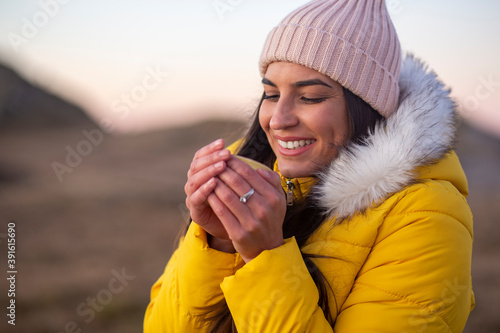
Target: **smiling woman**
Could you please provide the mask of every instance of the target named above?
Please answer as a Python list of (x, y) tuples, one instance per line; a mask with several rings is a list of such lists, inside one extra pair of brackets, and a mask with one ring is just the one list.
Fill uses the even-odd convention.
[(282, 175), (289, 178), (306, 177), (314, 174), (331, 163), (338, 153), (337, 147), (342, 146), (349, 137), (349, 120), (346, 103), (341, 85), (319, 72), (297, 64), (284, 62), (275, 62), (270, 65), (263, 80), (265, 93), (264, 100), (261, 106), (259, 116), (260, 125), (265, 132), (270, 145), (277, 156), (278, 167)]
[[(246, 136), (226, 150), (221, 139), (202, 148), (194, 155), (185, 189), (191, 219), (184, 237), (162, 276), (153, 287), (144, 325), (145, 332), (373, 332), (389, 331), (461, 332), (474, 303), (470, 276), (472, 243), (472, 215), (465, 199), (468, 191), (466, 179), (452, 146), (455, 134), (455, 105), (435, 74), (413, 56), (402, 57), (398, 39), (383, 0), (356, 1), (338, 0), (314, 0), (289, 14), (269, 35), (260, 59), (260, 70), (265, 91)], [(254, 169), (232, 154), (251, 158), (274, 170)], [(459, 286), (450, 292), (450, 281)]]

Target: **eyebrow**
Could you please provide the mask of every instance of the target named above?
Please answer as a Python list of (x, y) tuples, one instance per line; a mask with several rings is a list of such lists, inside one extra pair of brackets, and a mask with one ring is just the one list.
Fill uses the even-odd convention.
[[(317, 85), (322, 85), (327, 87), (332, 88), (330, 85), (318, 79), (310, 79), (312, 80), (299, 81), (293, 84), (294, 87), (301, 87)], [(262, 84), (269, 85), (274, 87), (278, 87), (273, 82), (266, 78), (262, 78)]]

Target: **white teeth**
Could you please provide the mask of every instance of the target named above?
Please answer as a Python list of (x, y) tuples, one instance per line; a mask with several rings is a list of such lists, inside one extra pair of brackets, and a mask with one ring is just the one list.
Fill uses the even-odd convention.
[(287, 149), (294, 150), (292, 149), (302, 148), (307, 146), (315, 142), (317, 140), (310, 140), (290, 141), (286, 141), (278, 140), (279, 145), (284, 148)]

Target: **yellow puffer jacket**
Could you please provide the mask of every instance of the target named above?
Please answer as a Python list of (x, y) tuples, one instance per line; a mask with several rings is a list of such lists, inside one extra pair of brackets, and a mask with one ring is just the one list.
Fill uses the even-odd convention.
[[(411, 56), (403, 62), (400, 84), (403, 98), (396, 115), (389, 118), (385, 127), (378, 128), (365, 145), (348, 147), (321, 176), (321, 183), (312, 190), (330, 216), (300, 250), (294, 238), (285, 240), (285, 244), (272, 250), (265, 251), (245, 265), (239, 255), (219, 252), (208, 247), (205, 232), (193, 222), (170, 260), (163, 274), (153, 287), (144, 323), (144, 333), (174, 332), (206, 332), (208, 328), (201, 318), (205, 307), (225, 298), (239, 332), (462, 332), (469, 313), (474, 305), (471, 281), (472, 216), (466, 201), (467, 182), (457, 157), (449, 148), (453, 137), (453, 104), (436, 76)], [(301, 251), (330, 257), (313, 260), (330, 284), (329, 303), (335, 323), (331, 328), (318, 304), (318, 291), (302, 259)], [(302, 179), (295, 179), (297, 198), (310, 190)]]

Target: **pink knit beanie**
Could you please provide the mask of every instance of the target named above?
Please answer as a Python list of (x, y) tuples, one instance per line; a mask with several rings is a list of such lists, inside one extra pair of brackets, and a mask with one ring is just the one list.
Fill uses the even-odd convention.
[(261, 75), (264, 76), (270, 63), (282, 61), (296, 63), (315, 70), (331, 78), (364, 100), (385, 117), (390, 116), (397, 109), (399, 93), (398, 83), (401, 59), (401, 49), (397, 35), (388, 13), (384, 0), (314, 0), (292, 12), (276, 27), (270, 32), (264, 47), (259, 63)]

